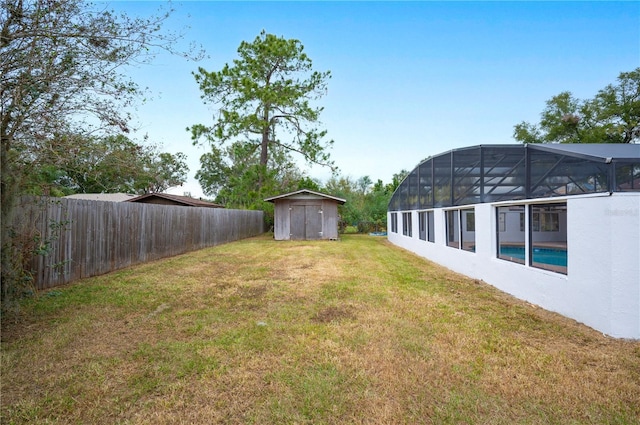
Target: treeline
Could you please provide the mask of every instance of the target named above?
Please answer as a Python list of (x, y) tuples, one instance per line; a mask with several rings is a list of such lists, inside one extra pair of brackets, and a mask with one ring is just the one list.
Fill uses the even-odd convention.
[(514, 127), (514, 139), (523, 143), (640, 143), (640, 67), (632, 71), (620, 73), (616, 82), (608, 85), (597, 92), (593, 98), (587, 99), (578, 99), (569, 91), (565, 91), (553, 97), (547, 101), (538, 124), (533, 124), (523, 121)]
[(338, 177), (330, 179), (323, 188), (326, 193), (346, 199), (346, 203), (339, 207), (342, 231), (355, 231), (362, 233), (386, 231), (388, 203), (393, 193), (408, 172), (404, 171), (394, 175), (392, 181), (386, 184), (379, 178), (375, 183), (367, 176), (356, 179), (348, 177)]

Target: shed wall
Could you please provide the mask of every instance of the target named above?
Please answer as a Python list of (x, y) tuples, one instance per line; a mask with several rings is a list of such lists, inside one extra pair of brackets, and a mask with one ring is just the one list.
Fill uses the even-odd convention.
[(289, 211), (290, 207), (290, 203), (289, 200), (281, 200), (275, 202), (274, 209), (274, 238), (277, 240), (290, 240), (290, 215)]
[(294, 206), (318, 206), (322, 210), (321, 225), (321, 234), (317, 239), (338, 239), (338, 218), (337, 203), (333, 200), (313, 198), (315, 199), (283, 199), (275, 201), (274, 212), (274, 239), (279, 240), (291, 240), (292, 236), (292, 213), (295, 214), (302, 210), (298, 208), (294, 209)]
[(323, 200), (323, 225), (324, 239), (338, 239), (338, 214), (337, 203), (333, 201), (329, 200)]

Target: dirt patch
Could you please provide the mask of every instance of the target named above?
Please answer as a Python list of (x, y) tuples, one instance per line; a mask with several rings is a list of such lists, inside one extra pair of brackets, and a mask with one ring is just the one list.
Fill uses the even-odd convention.
[(266, 284), (260, 286), (244, 287), (240, 288), (239, 293), (240, 297), (247, 299), (255, 299), (263, 297), (267, 290)]
[(328, 323), (336, 321), (347, 320), (351, 320), (355, 319), (355, 315), (352, 307), (348, 306), (331, 306), (323, 309), (317, 313), (312, 317), (312, 321), (319, 323)]

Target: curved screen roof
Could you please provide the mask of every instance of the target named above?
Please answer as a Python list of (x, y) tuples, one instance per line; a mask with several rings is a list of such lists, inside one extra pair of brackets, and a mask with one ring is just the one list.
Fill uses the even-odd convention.
[(463, 205), (481, 203), (605, 192), (640, 191), (640, 145), (630, 144), (519, 144), (515, 145), (482, 145), (449, 151), (423, 161), (407, 176), (393, 194), (388, 209), (392, 211)]

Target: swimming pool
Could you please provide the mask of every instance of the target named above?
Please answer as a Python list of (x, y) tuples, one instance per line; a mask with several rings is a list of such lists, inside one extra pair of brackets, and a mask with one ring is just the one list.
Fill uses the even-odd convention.
[[(567, 267), (567, 250), (559, 248), (550, 248), (534, 247), (533, 252), (533, 263), (539, 263), (562, 267)], [(510, 257), (519, 260), (518, 262), (524, 263), (525, 257), (525, 250), (523, 246), (510, 246), (504, 245), (500, 247), (499, 257)]]

